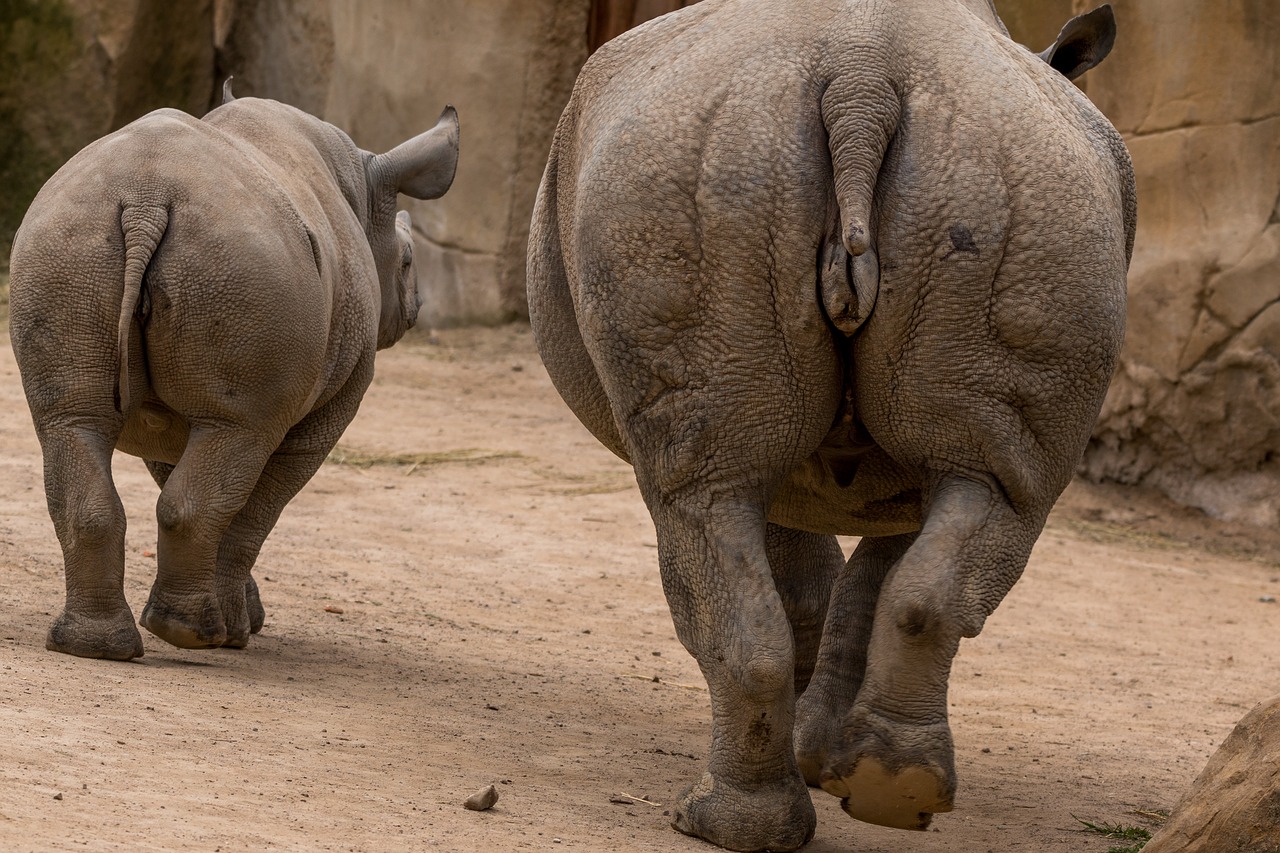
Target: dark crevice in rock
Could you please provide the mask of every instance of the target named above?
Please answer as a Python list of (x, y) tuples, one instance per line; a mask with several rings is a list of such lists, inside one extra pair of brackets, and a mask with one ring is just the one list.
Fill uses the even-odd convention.
[(1180, 131), (1204, 128), (1247, 127), (1264, 122), (1280, 119), (1280, 114), (1269, 114), (1264, 116), (1236, 120), (1224, 122), (1203, 122), (1191, 121), (1169, 126), (1143, 130), (1126, 130), (1121, 134), (1126, 138), (1142, 138)]

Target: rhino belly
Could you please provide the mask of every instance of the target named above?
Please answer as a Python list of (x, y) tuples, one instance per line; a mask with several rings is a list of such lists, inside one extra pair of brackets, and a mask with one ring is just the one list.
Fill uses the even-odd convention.
[(815, 533), (862, 536), (893, 536), (918, 530), (921, 524), (921, 488), (919, 479), (893, 461), (878, 447), (852, 449), (825, 444), (793, 471), (770, 506), (769, 521), (786, 527)]
[(153, 398), (147, 400), (132, 410), (117, 443), (117, 449), (125, 453), (149, 460), (177, 464), (186, 446), (189, 428), (185, 419), (180, 415)]

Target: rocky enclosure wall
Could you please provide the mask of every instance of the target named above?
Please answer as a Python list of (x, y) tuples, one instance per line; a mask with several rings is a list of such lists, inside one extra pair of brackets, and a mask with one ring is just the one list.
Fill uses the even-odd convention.
[[(1273, 0), (1113, 0), (1119, 34), (1111, 57), (1080, 80), (1083, 89), (1122, 132), (1135, 162), (1139, 204), (1138, 233), (1129, 278), (1128, 332), (1123, 357), (1083, 466), (1089, 477), (1155, 486), (1177, 500), (1222, 516), (1272, 525), (1280, 521), (1280, 212), (1280, 4)], [(996, 0), (1012, 36), (1037, 48), (1051, 43), (1062, 20), (1095, 4), (1078, 0)]]
[[(382, 150), (430, 126), (445, 102), (456, 104), (462, 120), (462, 157), (454, 189), (437, 203), (409, 203), (418, 239), (426, 325), (500, 321), (524, 316), (524, 261), (529, 213), (556, 120), (590, 43), (690, 0), (136, 0), (6, 0), (0, 11), (0, 254), (34, 192), (49, 173), (86, 143), (157, 106), (176, 106), (198, 115), (214, 102), (222, 76), (235, 74), (237, 94), (276, 97), (335, 122), (367, 149)], [(1280, 521), (1280, 87), (1280, 3), (1275, 0), (1113, 0), (1120, 34), (1112, 56), (1079, 83), (1124, 134), (1134, 158), (1139, 190), (1139, 229), (1130, 278), (1129, 334), (1121, 364), (1082, 469), (1090, 478), (1149, 484), (1212, 513), (1270, 524)], [(1051, 42), (1064, 20), (1095, 5), (1096, 0), (995, 0), (1014, 38), (1038, 50)]]
[(214, 55), (211, 0), (29, 0), (0, 0), (0, 267), (5, 267), (12, 237), (30, 201), (49, 176), (84, 145), (157, 107), (172, 106), (200, 115), (206, 110), (213, 85)]

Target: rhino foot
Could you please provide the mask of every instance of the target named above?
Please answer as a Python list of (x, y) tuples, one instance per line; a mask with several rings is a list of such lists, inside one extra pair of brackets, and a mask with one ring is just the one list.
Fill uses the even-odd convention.
[(821, 787), (828, 793), (841, 798), (844, 811), (857, 820), (900, 829), (923, 830), (929, 826), (934, 813), (952, 811), (956, 786), (952, 740), (947, 724), (915, 725), (895, 723), (872, 713), (855, 711), (851, 718), (859, 724), (846, 727), (845, 745), (828, 760), (820, 776)]
[(134, 623), (132, 614), (126, 605), (122, 610), (108, 617), (90, 617), (65, 610), (52, 624), (46, 638), (46, 648), (53, 651), (88, 658), (116, 660), (128, 660), (143, 656), (144, 652), (141, 636)]
[(247, 646), (251, 635), (254, 631), (253, 620), (254, 603), (261, 612), (261, 604), (257, 597), (256, 585), (250, 579), (245, 583), (227, 582), (218, 584), (218, 601), (223, 620), (226, 638), (221, 644), (224, 648), (242, 649)]
[(254, 579), (250, 576), (245, 585), (245, 594), (250, 634), (256, 634), (260, 632), (265, 621), (265, 610), (262, 604), (258, 587)]
[(793, 735), (793, 741), (797, 765), (807, 785), (814, 787), (820, 787), (822, 774), (833, 745), (838, 739), (840, 727), (838, 721), (842, 716), (839, 711), (825, 703), (818, 703), (810, 699), (810, 694), (806, 693), (797, 701), (795, 729)]
[(212, 597), (194, 607), (179, 607), (165, 601), (154, 586), (139, 623), (152, 633), (174, 646), (190, 649), (214, 648), (224, 645), (228, 639), (227, 630), (218, 601)]
[(799, 777), (783, 782), (745, 789), (731, 787), (715, 778), (708, 770), (701, 780), (681, 797), (674, 812), (672, 826), (682, 833), (701, 838), (719, 846), (736, 851), (790, 851), (798, 849), (811, 839), (816, 829), (816, 814), (807, 789)]

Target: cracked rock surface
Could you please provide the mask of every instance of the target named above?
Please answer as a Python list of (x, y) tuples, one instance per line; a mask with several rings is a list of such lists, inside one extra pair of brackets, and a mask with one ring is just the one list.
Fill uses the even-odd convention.
[(1211, 759), (1166, 824), (1144, 848), (1145, 853), (1274, 853), (1280, 850), (1280, 694), (1252, 710), (1235, 728)]

